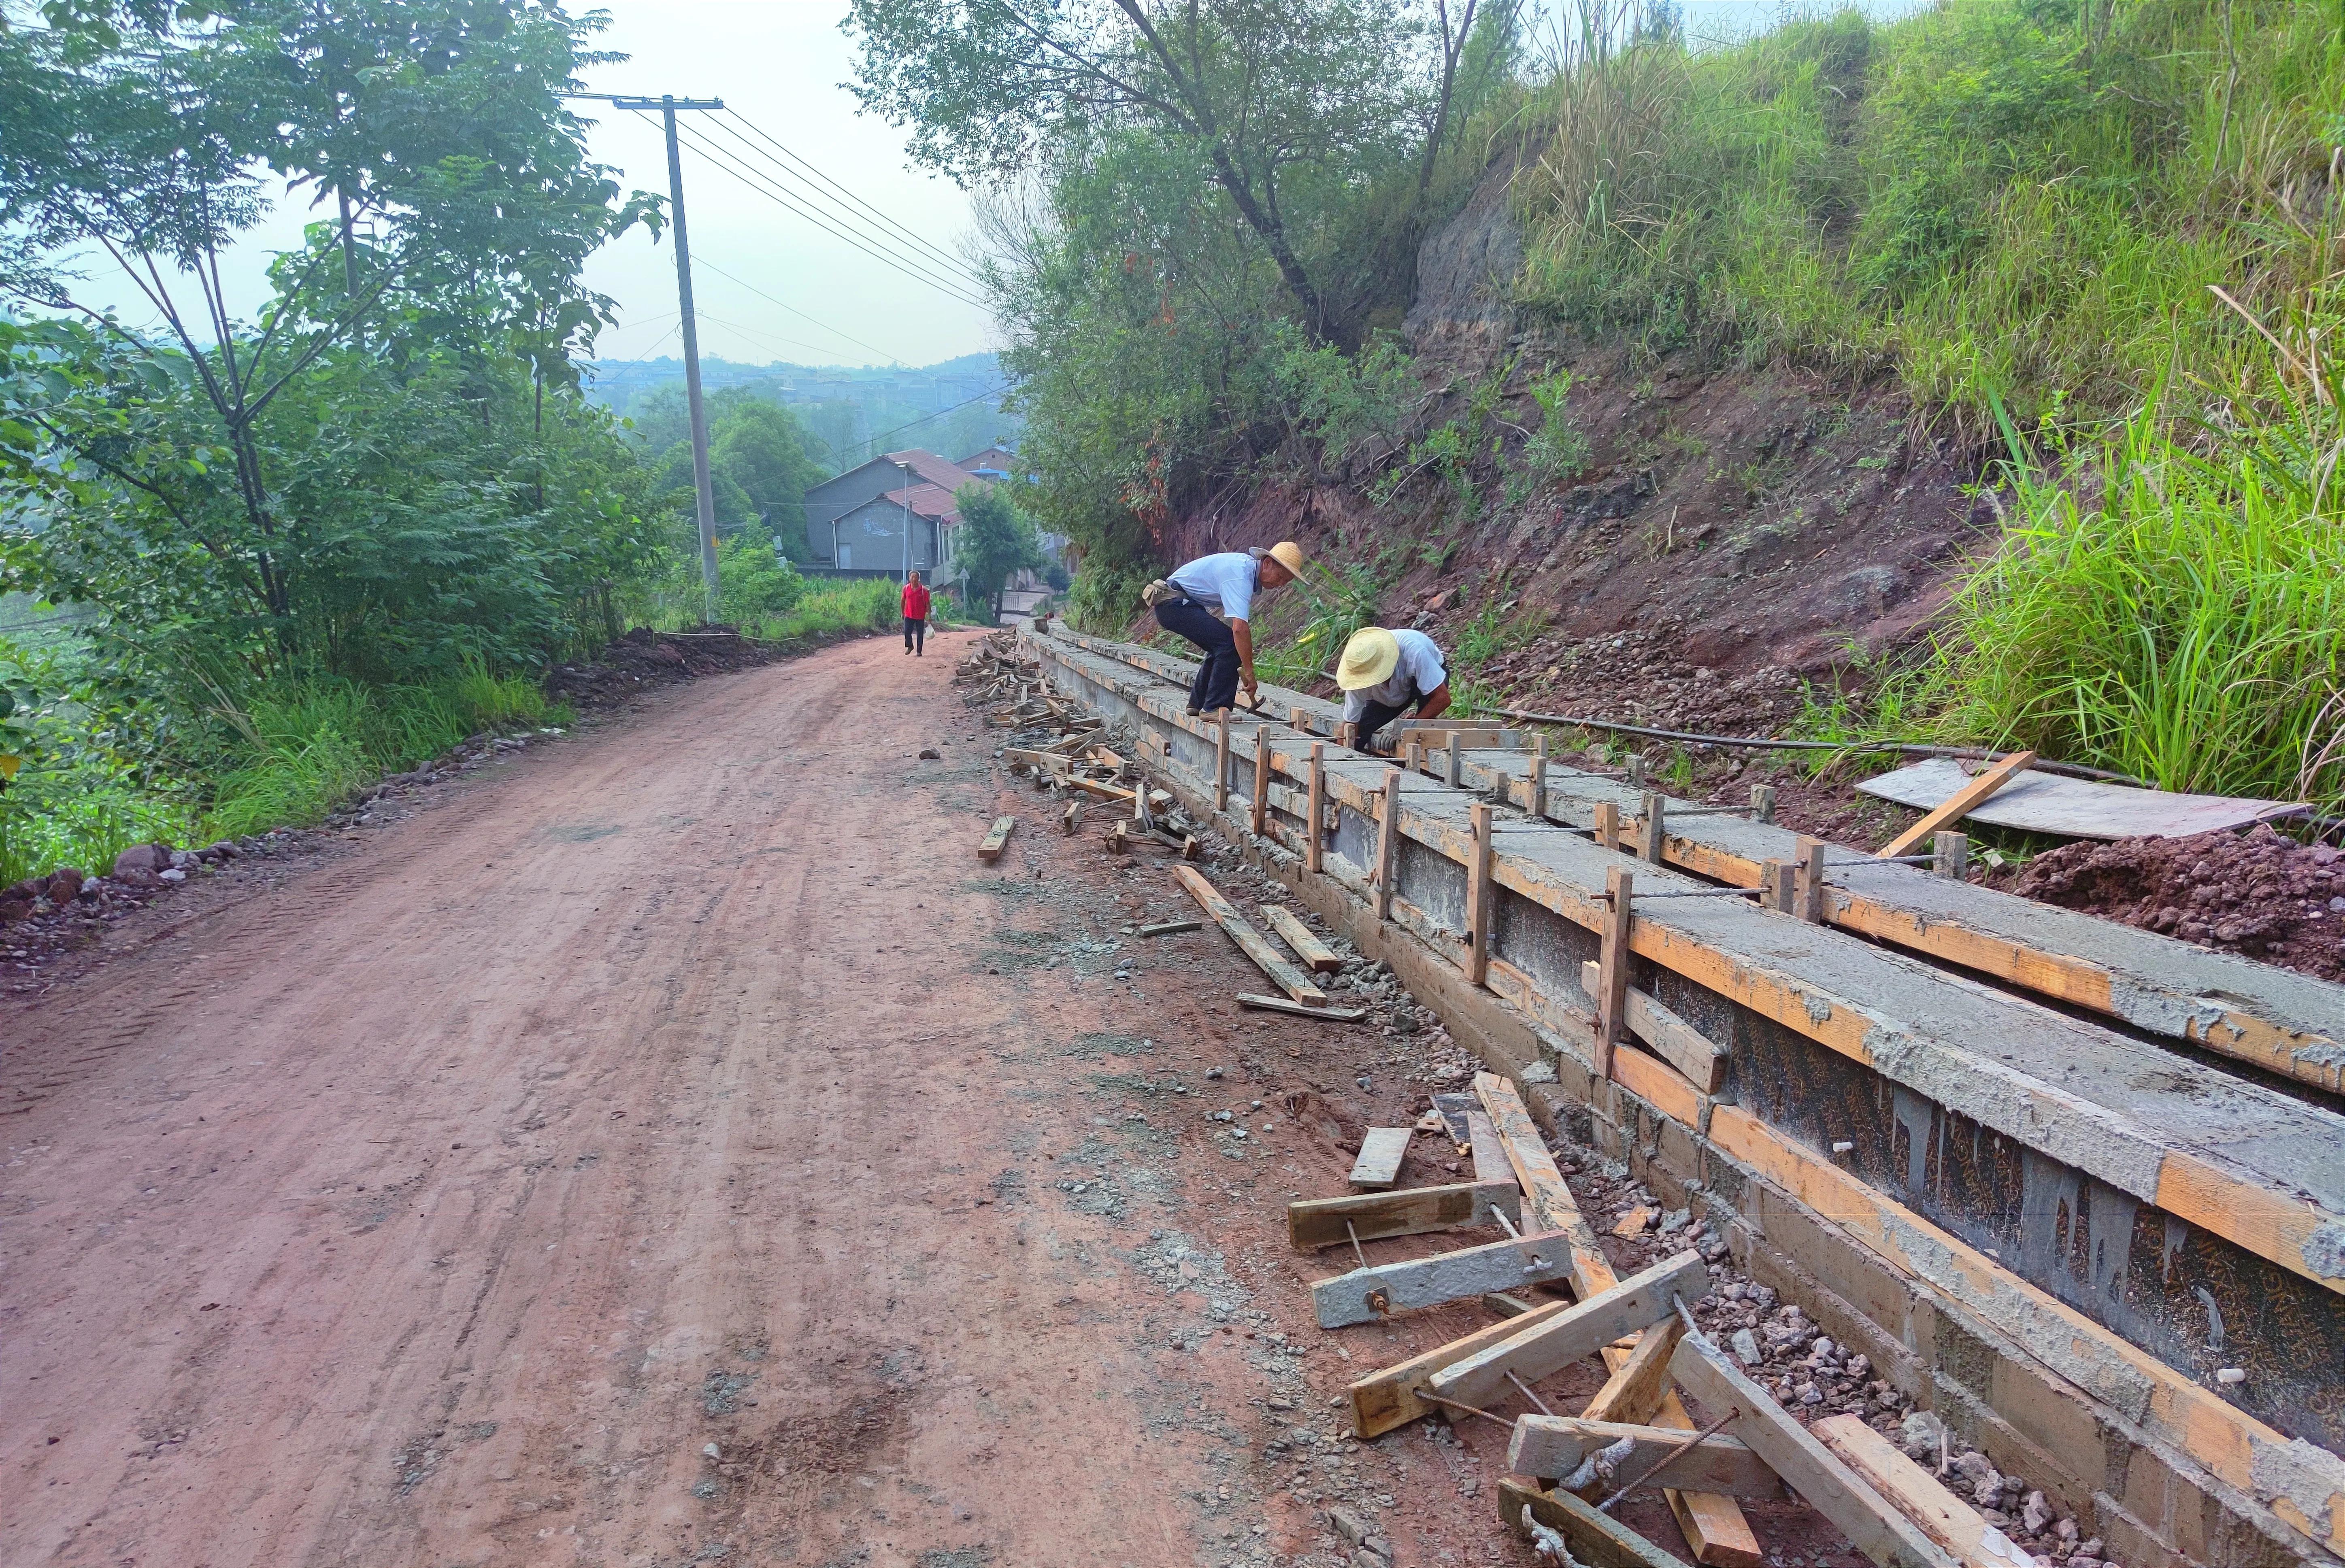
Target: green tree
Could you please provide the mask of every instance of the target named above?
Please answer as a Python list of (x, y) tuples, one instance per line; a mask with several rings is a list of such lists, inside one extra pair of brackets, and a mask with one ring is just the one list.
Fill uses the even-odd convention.
[(1048, 561), (1033, 521), (1014, 502), (1005, 484), (979, 482), (964, 485), (955, 497), (963, 522), (955, 545), (956, 557), (966, 573), (970, 598), (987, 602), (998, 619), (1001, 594), (1008, 580), (1020, 571), (1041, 569)]
[(711, 430), (711, 466), (735, 482), (787, 553), (797, 560), (811, 559), (806, 541), (803, 500), (806, 490), (828, 476), (827, 469), (811, 452), (812, 442), (790, 410), (777, 403), (747, 397), (724, 410)]

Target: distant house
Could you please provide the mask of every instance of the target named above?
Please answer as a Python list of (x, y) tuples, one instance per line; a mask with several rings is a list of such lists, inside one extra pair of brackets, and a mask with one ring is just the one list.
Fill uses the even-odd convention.
[(949, 581), (953, 531), (961, 520), (953, 496), (961, 486), (979, 481), (974, 472), (920, 448), (883, 454), (807, 491), (804, 500), (808, 542), (819, 572), (835, 575), (900, 577), (908, 568), (928, 573), (933, 581)]
[(1020, 476), (1018, 455), (1010, 450), (995, 445), (959, 460), (956, 466), (970, 473), (983, 478), (1000, 480)]

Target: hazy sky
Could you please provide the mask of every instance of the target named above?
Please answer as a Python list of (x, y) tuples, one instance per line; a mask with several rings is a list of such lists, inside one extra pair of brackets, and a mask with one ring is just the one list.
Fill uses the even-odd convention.
[[(951, 183), (909, 168), (902, 132), (858, 112), (855, 98), (838, 85), (850, 76), (852, 45), (838, 28), (845, 0), (604, 0), (611, 24), (599, 46), (633, 57), (585, 74), (590, 91), (724, 99), (727, 107), (859, 197), (883, 228), (905, 227), (954, 256), (969, 227), (969, 199)], [(684, 173), (702, 355), (753, 362), (924, 364), (998, 346), (986, 311), (879, 262), (789, 211), (693, 149), (686, 139)], [(618, 300), (622, 320), (596, 346), (604, 358), (678, 356), (676, 280), (672, 246), (638, 229), (598, 252), (585, 269), (588, 284)], [(588, 103), (591, 156), (618, 170), (622, 187), (667, 193), (667, 172), (658, 119)], [(222, 262), (234, 309), (248, 318), (267, 295), (262, 272), (268, 253), (290, 247), (312, 215), (306, 203), (281, 207)], [(91, 295), (115, 302), (129, 320), (148, 321), (152, 313), (102, 258), (89, 267)], [(750, 167), (738, 145), (704, 122), (733, 117), (679, 114), (681, 129)], [(800, 190), (770, 173), (766, 182), (787, 195)], [(181, 307), (201, 317), (192, 288)]]

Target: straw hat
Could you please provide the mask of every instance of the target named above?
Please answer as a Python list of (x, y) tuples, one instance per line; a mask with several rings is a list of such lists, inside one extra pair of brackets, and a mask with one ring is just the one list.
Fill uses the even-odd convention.
[(1397, 663), (1399, 645), (1392, 632), (1370, 626), (1355, 632), (1345, 644), (1336, 672), (1337, 685), (1345, 692), (1360, 690), (1380, 684), (1390, 678)]
[(1257, 557), (1266, 556), (1278, 561), (1292, 574), (1298, 578), (1302, 575), (1304, 560), (1304, 554), (1298, 544), (1291, 541), (1284, 541), (1265, 551), (1254, 551)]

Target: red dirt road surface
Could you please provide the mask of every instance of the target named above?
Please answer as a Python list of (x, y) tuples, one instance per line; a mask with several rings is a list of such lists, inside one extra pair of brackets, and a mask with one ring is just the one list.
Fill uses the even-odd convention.
[[(997, 738), (949, 685), (959, 635), (914, 662), (880, 639), (657, 694), (623, 720), (438, 791), (432, 806), (156, 943), (126, 921), (105, 964), (0, 1017), (0, 1563), (146, 1568), (715, 1563), (926, 1568), (1350, 1562), (1325, 1509), (1350, 1508), (1400, 1564), (1528, 1560), (1490, 1515), (1506, 1433), (1416, 1429), (1360, 1446), (1332, 1401), (1354, 1376), (1488, 1320), (1475, 1302), (1329, 1335), (1312, 1326), (1307, 1285), (1345, 1265), (1286, 1249), (1284, 1201), (1339, 1191), (1360, 1124), (1402, 1120), (1466, 1064), (1387, 992), (1367, 1028), (1242, 1014), (1228, 998), (1261, 981), (1214, 930), (1142, 941), (1131, 925), (1193, 913), (1159, 862), (1109, 863), (1096, 832), (1061, 837), (1054, 807), (995, 768)], [(973, 848), (996, 812), (1021, 814), (1008, 855), (981, 867)], [(1404, 1181), (1456, 1179), (1432, 1165), (1422, 1139)], [(1243, 902), (1261, 886), (1224, 864), (1214, 874)], [(1681, 1551), (1657, 1504), (1631, 1518)]]

